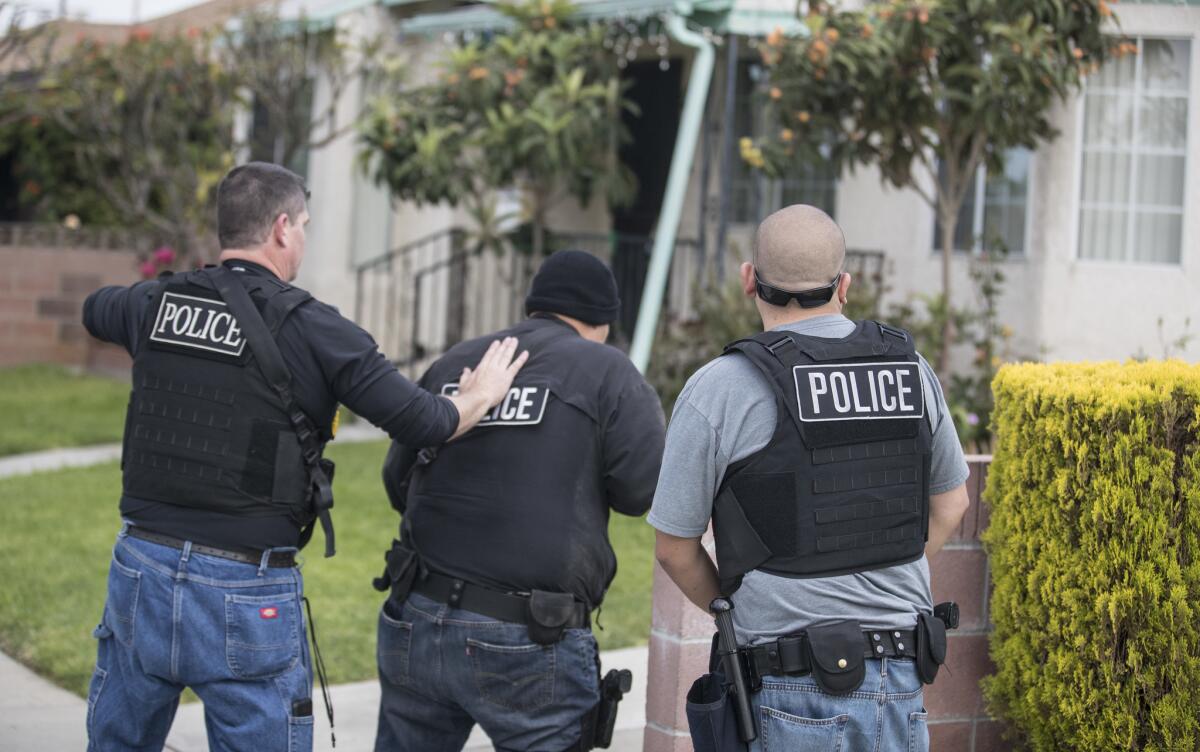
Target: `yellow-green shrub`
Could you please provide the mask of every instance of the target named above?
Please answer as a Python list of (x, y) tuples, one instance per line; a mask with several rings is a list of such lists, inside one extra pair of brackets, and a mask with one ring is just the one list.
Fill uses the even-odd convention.
[(1094, 363), (1010, 366), (1001, 370), (994, 381), (996, 448), (985, 497), (993, 512), (985, 537), (993, 576), (991, 652), (997, 671), (983, 683), (992, 712), (1007, 720), (1017, 735), (1034, 750), (1200, 750), (1200, 366), (1169, 361), (1145, 363)]

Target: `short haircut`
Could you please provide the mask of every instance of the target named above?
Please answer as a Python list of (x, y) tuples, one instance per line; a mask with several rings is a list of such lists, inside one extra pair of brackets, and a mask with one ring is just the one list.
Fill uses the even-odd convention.
[(759, 225), (754, 241), (754, 264), (761, 280), (771, 285), (788, 290), (800, 290), (826, 285), (843, 267), (846, 249), (843, 231), (829, 215), (815, 206), (796, 204), (781, 209), (770, 215)]
[(293, 223), (306, 208), (309, 194), (302, 177), (279, 165), (262, 162), (251, 162), (233, 169), (220, 181), (217, 190), (217, 231), (221, 249), (251, 248), (266, 241), (273, 223), (281, 213), (286, 213)]

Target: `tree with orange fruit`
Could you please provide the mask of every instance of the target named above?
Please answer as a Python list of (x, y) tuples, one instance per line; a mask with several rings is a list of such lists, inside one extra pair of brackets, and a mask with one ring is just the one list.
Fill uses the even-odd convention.
[(619, 147), (628, 138), (621, 115), (634, 107), (626, 98), (615, 54), (604, 48), (605, 30), (599, 25), (573, 20), (575, 9), (568, 0), (525, 0), (495, 4), (511, 23), (486, 40), (463, 40), (448, 51), (438, 80), (427, 85), (384, 93), (370, 109), (360, 128), (364, 145), (362, 156), (378, 181), (388, 186), (395, 197), (420, 203), (464, 204), (484, 235), (491, 235), (483, 218), (494, 217), (493, 191), (513, 187), (521, 189), (532, 234), (533, 255), (544, 254), (547, 214), (558, 201), (569, 196), (583, 203), (598, 194), (616, 206), (632, 198), (637, 180), (619, 157)]
[[(791, 37), (775, 31), (760, 49), (770, 77), (769, 103), (778, 129), (766, 138), (742, 143), (743, 159), (774, 176), (783, 175), (799, 163), (830, 158), (840, 167), (875, 165), (890, 185), (913, 190), (935, 211), (942, 239), (942, 305), (951, 308), (951, 263), (958, 214), (980, 164), (1000, 172), (1005, 152), (1017, 146), (1031, 148), (1058, 135), (1048, 115), (1053, 103), (1067, 99), (1106, 59), (1130, 53), (1106, 0), (1029, 0), (1018, 3), (995, 0), (894, 0), (851, 12), (816, 3), (804, 21), (809, 34)], [(951, 317), (947, 317), (938, 366), (945, 370), (955, 336)]]

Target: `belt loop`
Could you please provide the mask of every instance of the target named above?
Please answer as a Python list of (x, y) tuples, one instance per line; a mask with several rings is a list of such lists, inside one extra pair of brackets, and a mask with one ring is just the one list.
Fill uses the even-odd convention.
[(181, 568), (189, 561), (192, 547), (192, 541), (184, 541), (180, 560)]
[(258, 577), (264, 577), (267, 569), (269, 565), (269, 561), (274, 549), (268, 548), (263, 551), (260, 559), (260, 563), (257, 574)]
[(121, 528), (118, 534), (118, 538), (123, 538), (128, 536), (128, 531), (132, 524), (127, 520), (123, 519)]

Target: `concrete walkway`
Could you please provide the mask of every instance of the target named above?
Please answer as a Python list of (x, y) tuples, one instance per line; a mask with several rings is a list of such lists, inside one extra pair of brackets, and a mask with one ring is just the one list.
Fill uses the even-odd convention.
[[(85, 700), (48, 682), (8, 656), (0, 652), (0, 748), (8, 752), (62, 752), (85, 749), (87, 704)], [(374, 741), (379, 698), (379, 686), (375, 680), (331, 686), (337, 736), (336, 751), (331, 745), (328, 723), (319, 691), (314, 686), (314, 751), (319, 752), (370, 752)], [(612, 668), (629, 668), (634, 674), (633, 689), (621, 704), (611, 750), (615, 752), (642, 752), (645, 715), (648, 647), (602, 652), (601, 659), (605, 672)], [(208, 749), (201, 702), (180, 705), (165, 747), (170, 752), (203, 752)], [(489, 740), (480, 728), (476, 726), (465, 748), (470, 752), (492, 749)]]
[[(85, 447), (63, 448), (9, 456), (0, 458), (0, 478), (75, 467), (84, 467), (119, 460), (121, 453), (121, 443), (112, 443)], [(382, 430), (362, 421), (339, 428), (336, 444), (354, 443), (388, 439)]]
[[(87, 701), (50, 683), (0, 651), (0, 750), (7, 752), (63, 752), (86, 748)], [(337, 736), (336, 752), (369, 752), (374, 740), (379, 697), (378, 683), (373, 681), (331, 686)], [(633, 690), (622, 702), (611, 750), (618, 752), (641, 752), (645, 718), (648, 647), (606, 651), (601, 654), (603, 670), (629, 668), (634, 676)], [(115, 461), (120, 458), (120, 444), (61, 449), (0, 458), (0, 478)], [(180, 706), (165, 748), (170, 752), (203, 752), (207, 747), (202, 705), (198, 702)], [(327, 720), (318, 690), (314, 687), (314, 750), (321, 752), (332, 750)], [(387, 439), (385, 434), (367, 423), (358, 423), (341, 428), (337, 441), (344, 443)], [(485, 734), (476, 726), (465, 748), (473, 752), (492, 748)]]

